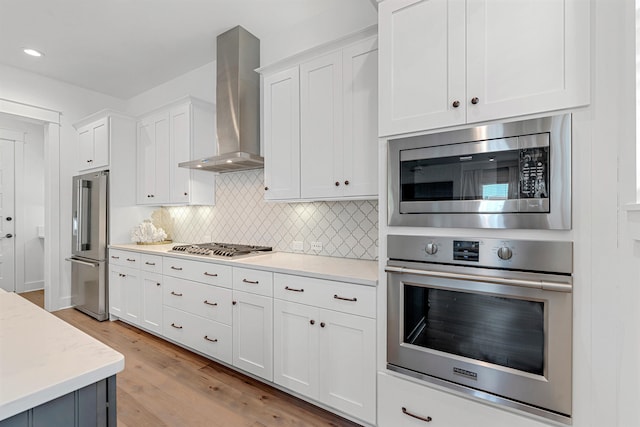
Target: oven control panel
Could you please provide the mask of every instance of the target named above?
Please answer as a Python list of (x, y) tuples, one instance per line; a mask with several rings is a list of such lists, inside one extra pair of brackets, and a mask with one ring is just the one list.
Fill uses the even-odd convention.
[(474, 239), (468, 238), (433, 236), (399, 235), (389, 235), (387, 241), (387, 253), (390, 260), (459, 265), (464, 265), (476, 267), (499, 268), (530, 271), (548, 271), (568, 274), (572, 273), (572, 258), (573, 243), (566, 241), (547, 241), (480, 238)]

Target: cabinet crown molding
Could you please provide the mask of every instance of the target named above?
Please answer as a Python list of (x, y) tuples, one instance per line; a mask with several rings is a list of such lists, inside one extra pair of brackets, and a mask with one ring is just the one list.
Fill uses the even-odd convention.
[(134, 120), (134, 118), (124, 113), (115, 110), (109, 109), (103, 109), (84, 118), (74, 123), (73, 127), (77, 130), (89, 124), (105, 117), (117, 117), (128, 120)]
[(165, 111), (176, 106), (187, 104), (197, 105), (197, 106), (215, 111), (215, 104), (205, 100), (191, 96), (192, 95), (186, 95), (181, 97), (167, 103), (161, 105), (153, 109), (139, 115), (137, 117), (138, 120), (145, 117), (152, 115), (161, 111)]
[(255, 71), (261, 74), (267, 74), (294, 66), (323, 54), (340, 49), (352, 43), (358, 42), (368, 37), (377, 36), (378, 32), (378, 26), (376, 24), (360, 30), (300, 52), (271, 64), (258, 68)]

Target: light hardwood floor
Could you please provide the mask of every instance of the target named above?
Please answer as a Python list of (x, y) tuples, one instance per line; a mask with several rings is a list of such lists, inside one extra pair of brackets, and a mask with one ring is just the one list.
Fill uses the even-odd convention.
[[(221, 427), (244, 426), (358, 426), (356, 424), (323, 410), (219, 364), (146, 333), (119, 321), (98, 322), (73, 308), (52, 313), (125, 355), (125, 370), (117, 375), (118, 427), (165, 426), (202, 426)], [(42, 290), (20, 294), (24, 297), (42, 307), (43, 303)]]

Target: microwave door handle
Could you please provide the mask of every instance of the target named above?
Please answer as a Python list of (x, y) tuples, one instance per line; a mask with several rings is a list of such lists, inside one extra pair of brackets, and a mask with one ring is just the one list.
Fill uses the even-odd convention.
[(411, 269), (401, 267), (385, 266), (385, 272), (390, 273), (409, 274), (421, 276), (443, 278), (459, 280), (464, 280), (514, 286), (541, 289), (560, 292), (572, 293), (572, 285), (568, 283), (553, 282), (541, 280), (540, 281), (483, 276), (457, 273)]

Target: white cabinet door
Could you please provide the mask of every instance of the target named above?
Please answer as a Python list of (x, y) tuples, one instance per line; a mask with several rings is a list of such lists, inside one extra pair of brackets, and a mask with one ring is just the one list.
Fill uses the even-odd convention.
[(233, 365), (239, 368), (269, 381), (273, 380), (273, 299), (269, 297), (233, 290)]
[(109, 292), (108, 296), (109, 306), (109, 311), (110, 315), (115, 316), (119, 318), (123, 316), (124, 309), (123, 308), (122, 293), (123, 281), (122, 272), (119, 267), (109, 267)]
[(119, 273), (121, 288), (121, 298), (123, 310), (121, 318), (134, 324), (138, 325), (142, 324), (142, 290), (140, 276), (140, 271), (137, 269), (121, 267)]
[(80, 156), (78, 168), (80, 171), (107, 167), (109, 164), (109, 118), (105, 117), (78, 129), (79, 141), (79, 154)]
[(343, 49), (343, 63), (344, 131), (342, 153), (344, 164), (344, 169), (340, 178), (345, 196), (378, 196), (378, 128), (377, 124), (378, 116), (378, 65), (377, 36)]
[(342, 58), (341, 51), (332, 53), (304, 63), (300, 65), (300, 105), (301, 127), (301, 198), (325, 198), (338, 196), (343, 185), (341, 178), (343, 167), (343, 161), (341, 149), (343, 141)]
[(318, 361), (319, 352), (318, 343), (318, 336), (320, 325), (318, 318), (319, 310), (315, 307), (274, 299), (274, 382), (301, 394), (317, 399), (318, 395), (319, 366)]
[(178, 167), (178, 163), (191, 160), (191, 123), (190, 104), (185, 104), (171, 109), (170, 114), (170, 118), (171, 162), (169, 166), (169, 172), (171, 180), (170, 199), (171, 203), (178, 203), (185, 204), (189, 202), (190, 198), (190, 169)]
[(319, 370), (320, 374), (319, 391), (319, 400), (326, 404), (371, 423), (375, 423), (376, 382), (375, 345), (376, 323), (374, 319), (351, 315), (328, 310), (320, 310), (319, 353)]
[[(534, 0), (511, 2), (500, 0), (474, 0), (467, 3), (467, 122), (475, 122), (570, 107), (588, 103), (589, 98), (588, 87), (588, 45), (588, 20), (575, 18), (588, 13), (588, 2), (579, 2), (568, 0)], [(474, 98), (478, 98), (476, 104), (468, 103)]]
[(299, 68), (295, 67), (264, 77), (263, 82), (263, 128), (265, 168), (265, 200), (277, 200), (296, 199), (300, 197), (300, 106), (299, 93), (300, 89)]
[(157, 333), (162, 333), (162, 303), (163, 299), (162, 294), (163, 290), (162, 287), (163, 279), (162, 275), (155, 273), (141, 272), (141, 289), (142, 293), (141, 320), (140, 326)]
[(379, 3), (379, 34), (380, 74), (379, 135), (384, 136), (465, 123), (465, 0), (394, 0)]
[(169, 166), (170, 162), (169, 127), (169, 113), (165, 112), (141, 120), (138, 124), (137, 153), (137, 203), (156, 205), (169, 202), (170, 180)]

